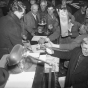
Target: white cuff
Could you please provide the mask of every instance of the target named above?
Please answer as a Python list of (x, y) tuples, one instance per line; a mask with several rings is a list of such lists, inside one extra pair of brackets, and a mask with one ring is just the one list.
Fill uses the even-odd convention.
[(58, 44), (53, 44), (53, 47), (56, 48), (60, 48), (60, 45)]

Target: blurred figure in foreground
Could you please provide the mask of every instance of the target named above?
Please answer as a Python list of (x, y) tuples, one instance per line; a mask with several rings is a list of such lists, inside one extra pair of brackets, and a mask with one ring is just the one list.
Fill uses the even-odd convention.
[(4, 53), (5, 54), (9, 53), (14, 46), (14, 45), (18, 44), (22, 44), (22, 35), (21, 37), (22, 30), (21, 23), (20, 19), (24, 16), (25, 10), (26, 9), (23, 3), (19, 1), (13, 1), (13, 4), (12, 2), (10, 10), (8, 14), (9, 15), (4, 16), (0, 18), (0, 59)]

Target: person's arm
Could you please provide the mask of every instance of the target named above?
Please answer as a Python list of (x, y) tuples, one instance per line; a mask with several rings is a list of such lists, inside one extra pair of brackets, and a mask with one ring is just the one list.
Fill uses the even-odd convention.
[(78, 11), (73, 14), (75, 18), (76, 22), (79, 16), (79, 13), (78, 15), (79, 11)]
[(79, 47), (82, 41), (85, 37), (88, 37), (88, 34), (84, 35), (80, 35), (76, 38), (74, 39), (72, 43), (66, 44), (62, 44), (58, 45), (54, 44), (51, 42), (50, 41), (51, 47), (53, 47), (58, 49), (58, 50), (62, 49), (63, 50), (71, 50), (75, 48), (75, 47)]
[(62, 50), (66, 51), (70, 50), (74, 50), (73, 49), (80, 46), (80, 43), (74, 42), (67, 44), (56, 44), (52, 43), (51, 45), (47, 44), (45, 45), (51, 47), (52, 47), (53, 50), (61, 51)]
[(57, 58), (63, 59), (67, 59), (67, 60), (71, 59), (72, 53), (73, 55), (73, 50), (67, 51), (59, 51), (61, 50), (57, 51), (59, 50), (54, 50), (54, 54), (51, 56), (59, 57)]
[(53, 25), (53, 30), (56, 30), (53, 32), (54, 33), (50, 35), (49, 38), (51, 41), (52, 41), (59, 38), (60, 34), (60, 28), (58, 24), (59, 24), (58, 20), (59, 19), (55, 18), (55, 21)]
[[(54, 50), (60, 51), (63, 50), (65, 51), (72, 50), (77, 47), (79, 47), (82, 40), (79, 42), (75, 42), (78, 40), (71, 42), (73, 43), (65, 44), (55, 44), (50, 41), (47, 42), (49, 43), (45, 43), (45, 44), (46, 47), (50, 47)], [(79, 38), (78, 37), (78, 39), (79, 39)]]
[(49, 39), (52, 41), (59, 38), (60, 34), (60, 27), (58, 26), (55, 32), (49, 36)]
[(75, 21), (73, 26), (71, 30), (71, 33), (73, 34), (69, 35), (73, 38), (77, 38), (75, 37), (79, 36), (79, 29), (81, 25), (80, 23)]
[(73, 42), (69, 44), (61, 44), (57, 46), (60, 47), (56, 50), (73, 50), (75, 48), (80, 46), (81, 45), (75, 42)]
[(32, 27), (31, 26), (33, 25), (31, 21), (32, 21), (30, 15), (29, 17), (27, 13), (24, 17), (25, 29), (27, 32), (31, 33), (32, 36), (36, 35), (33, 33), (35, 33)]
[(18, 35), (18, 33), (9, 32), (8, 37), (10, 41), (13, 46), (17, 44), (19, 44), (23, 45), (22, 40), (22, 39), (21, 35)]

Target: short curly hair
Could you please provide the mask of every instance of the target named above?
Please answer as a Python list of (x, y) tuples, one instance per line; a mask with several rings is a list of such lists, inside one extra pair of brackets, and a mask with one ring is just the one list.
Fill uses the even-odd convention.
[(22, 1), (14, 0), (10, 6), (10, 11), (15, 12), (13, 11), (17, 11), (22, 12), (24, 8), (25, 10), (26, 8), (26, 6), (21, 2)]

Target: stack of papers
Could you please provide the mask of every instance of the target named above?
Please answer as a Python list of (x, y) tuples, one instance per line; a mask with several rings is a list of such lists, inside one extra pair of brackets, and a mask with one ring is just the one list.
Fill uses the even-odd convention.
[(31, 41), (39, 41), (40, 38), (45, 38), (46, 40), (47, 36), (34, 36)]

